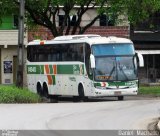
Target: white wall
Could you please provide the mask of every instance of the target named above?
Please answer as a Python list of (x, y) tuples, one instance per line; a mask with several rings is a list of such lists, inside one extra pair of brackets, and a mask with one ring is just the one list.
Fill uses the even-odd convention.
[[(86, 12), (82, 17), (82, 19), (81, 26), (85, 26), (86, 25), (97, 16), (98, 13), (97, 12), (96, 7), (95, 9), (91, 9)], [(118, 21), (116, 23), (117, 26), (128, 26), (129, 24), (127, 15), (121, 15), (118, 17)], [(58, 27), (59, 23), (59, 19), (58, 15), (63, 15), (65, 14), (63, 10), (60, 10), (56, 17), (56, 24)], [(99, 20), (99, 19), (92, 25), (94, 26), (98, 26), (100, 25)], [(76, 7), (72, 12), (71, 15), (76, 15), (76, 9), (77, 11)]]
[[(1, 48), (1, 72), (2, 84), (13, 84), (13, 57), (16, 56), (17, 56), (17, 46), (8, 46), (8, 48)], [(4, 73), (4, 61), (12, 61), (12, 73)], [(28, 84), (26, 82), (27, 79), (26, 76), (26, 65), (24, 68), (24, 85)], [(24, 58), (26, 63), (26, 51), (25, 49), (25, 53), (24, 56), (25, 56)], [(7, 83), (6, 80), (11, 81)]]
[[(10, 48), (1, 48), (1, 72), (2, 84), (12, 84), (13, 82), (13, 56), (17, 56), (17, 50), (16, 46), (11, 47), (13, 48), (8, 47)], [(12, 61), (12, 73), (4, 73), (4, 61)], [(6, 80), (8, 80), (8, 83), (6, 83)]]
[[(2, 84), (9, 84), (13, 84), (13, 56), (17, 56), (18, 40), (18, 30), (0, 30), (0, 37), (1, 53), (1, 59), (0, 64), (1, 62), (1, 68), (0, 70), (1, 74), (1, 78)], [(12, 63), (12, 73), (4, 73), (4, 61), (11, 61)], [(27, 34), (25, 34), (24, 41), (25, 46), (27, 43)], [(25, 77), (25, 83), (26, 81), (26, 75)], [(7, 80), (7, 83), (6, 82)]]

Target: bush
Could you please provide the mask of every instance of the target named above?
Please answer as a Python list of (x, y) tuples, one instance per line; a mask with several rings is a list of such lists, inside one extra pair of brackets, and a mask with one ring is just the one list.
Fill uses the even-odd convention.
[(14, 86), (0, 86), (0, 103), (36, 103), (41, 102), (41, 98), (36, 94), (32, 92), (31, 92), (27, 89), (21, 89)]

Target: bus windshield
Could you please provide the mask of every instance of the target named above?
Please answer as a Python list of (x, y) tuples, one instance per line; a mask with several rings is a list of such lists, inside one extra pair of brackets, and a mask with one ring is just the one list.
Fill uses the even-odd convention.
[(96, 67), (94, 71), (95, 75), (95, 80), (100, 81), (122, 81), (133, 80), (137, 79), (137, 68), (136, 59), (134, 56), (134, 49), (132, 44), (114, 44), (108, 45), (108, 44), (106, 45), (94, 45), (92, 49), (93, 53), (95, 56), (96, 63)]
[(118, 55), (133, 55), (135, 54), (133, 44), (129, 43), (130, 44), (97, 44), (92, 46), (92, 49), (94, 56), (101, 56), (108, 55), (106, 56), (111, 55), (111, 56)]

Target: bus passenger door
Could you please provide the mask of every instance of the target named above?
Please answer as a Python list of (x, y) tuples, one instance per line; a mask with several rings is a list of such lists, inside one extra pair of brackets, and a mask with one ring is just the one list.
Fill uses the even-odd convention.
[(64, 75), (63, 78), (62, 82), (63, 80), (63, 85), (62, 90), (64, 95), (73, 95), (73, 84), (74, 80), (73, 82), (74, 78), (73, 77), (68, 75)]

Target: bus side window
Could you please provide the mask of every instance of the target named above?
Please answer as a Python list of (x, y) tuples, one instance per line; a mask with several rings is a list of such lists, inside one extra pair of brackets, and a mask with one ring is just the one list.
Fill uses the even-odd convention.
[(38, 61), (39, 62), (48, 61), (48, 56), (47, 56), (44, 54), (39, 54)]
[(32, 62), (35, 61), (36, 55), (35, 50), (35, 46), (28, 46), (27, 49), (27, 59)]
[(32, 54), (31, 56), (32, 52), (31, 46), (28, 46), (27, 49), (27, 60), (32, 61)]
[(73, 57), (72, 56), (73, 52), (72, 49), (72, 45), (71, 44), (67, 44), (66, 47), (67, 47), (65, 51), (66, 53), (66, 61), (73, 61)]

